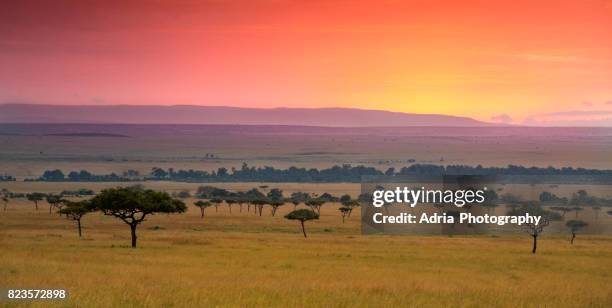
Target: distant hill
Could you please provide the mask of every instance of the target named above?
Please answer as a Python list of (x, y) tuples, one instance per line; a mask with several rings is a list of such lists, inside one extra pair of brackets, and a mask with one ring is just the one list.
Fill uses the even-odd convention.
[(269, 109), (226, 107), (220, 106), (199, 106), (185, 105), (163, 106), (112, 105), (108, 106), (76, 105), (2, 104), (0, 108), (0, 123), (97, 123), (120, 124), (229, 124), (252, 125), (286, 125), (309, 126), (358, 127), (458, 126), (486, 126), (491, 124), (465, 117), (431, 114), (419, 114), (346, 108), (277, 108)]

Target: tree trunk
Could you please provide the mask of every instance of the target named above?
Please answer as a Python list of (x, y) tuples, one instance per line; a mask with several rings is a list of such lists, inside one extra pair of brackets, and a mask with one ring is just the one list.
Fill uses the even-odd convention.
[(307, 238), (307, 235), (305, 230), (304, 221), (302, 220), (299, 222), (301, 223), (301, 227), (303, 232), (304, 237)]
[(573, 231), (572, 233), (572, 237), (570, 243), (573, 244), (574, 240), (576, 236), (576, 235)]
[(537, 235), (534, 235), (533, 238), (533, 245), (532, 254), (535, 254), (536, 253), (537, 245)]
[(275, 216), (275, 215), (277, 208), (273, 207), (272, 210), (271, 214), (273, 215), (271, 216)]
[(232, 213), (232, 209), (231, 205), (228, 205), (230, 215)]
[(242, 213), (243, 208), (243, 204), (240, 204), (239, 207), (239, 212)]
[(82, 231), (81, 225), (81, 221), (79, 218), (77, 221), (78, 229), (78, 233), (80, 238), (82, 237), (82, 233), (81, 229)]
[(350, 210), (348, 212), (348, 216), (350, 219), (352, 211), (354, 209), (350, 208)]
[(215, 205), (215, 212), (218, 212), (218, 205)]
[(204, 208), (203, 207), (199, 209), (201, 209), (201, 217), (203, 220), (204, 216)]
[(136, 248), (137, 239), (136, 232), (136, 224), (130, 224), (131, 232), (131, 246), (132, 248)]
[(37, 212), (38, 210), (38, 205), (37, 201), (34, 201), (35, 205), (35, 208)]
[(343, 213), (342, 218), (342, 222), (344, 225), (345, 221), (345, 216)]
[(49, 208), (49, 213), (50, 215), (52, 210), (52, 206), (50, 203)]

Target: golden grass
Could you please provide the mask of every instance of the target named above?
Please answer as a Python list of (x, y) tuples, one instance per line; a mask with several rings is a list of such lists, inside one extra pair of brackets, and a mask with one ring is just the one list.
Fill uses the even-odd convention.
[(30, 304), (7, 304), (11, 306), (30, 305), (36, 307), (61, 306), (77, 307), (174, 306), (182, 307), (213, 306), (233, 307), (304, 306), (334, 307), (343, 306), (439, 306), (462, 307), (486, 306), (517, 307), (609, 307), (612, 301), (612, 237), (579, 236), (575, 244), (570, 246), (567, 238), (541, 238), (538, 255), (530, 255), (530, 239), (526, 236), (490, 237), (360, 236), (357, 214), (342, 225), (336, 205), (324, 207), (321, 220), (307, 223), (310, 238), (302, 237), (297, 223), (282, 218), (293, 206), (284, 206), (274, 218), (265, 209), (263, 218), (234, 208), (231, 216), (223, 205), (216, 214), (214, 208), (207, 209), (207, 217), (201, 221), (198, 209), (192, 207), (183, 215), (155, 215), (139, 227), (139, 249), (129, 249), (129, 227), (115, 218), (92, 214), (84, 218), (84, 239), (79, 239), (73, 222), (54, 214), (49, 216), (43, 201), (40, 212), (34, 211), (31, 201), (13, 201), (6, 212), (0, 212), (0, 287), (67, 288), (71, 294), (69, 302), (37, 302)]

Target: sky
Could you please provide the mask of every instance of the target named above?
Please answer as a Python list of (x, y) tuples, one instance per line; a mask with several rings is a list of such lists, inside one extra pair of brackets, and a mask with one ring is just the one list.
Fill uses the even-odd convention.
[(418, 113), (432, 113), (465, 116), (492, 122), (540, 125), (570, 124), (585, 125), (612, 125), (612, 0), (542, 1), (392, 1), (380, 0), (346, 1), (222, 0), (200, 1), (64, 1), (2, 0), (0, 4), (0, 103), (179, 105), (178, 104), (253, 107), (348, 107)]

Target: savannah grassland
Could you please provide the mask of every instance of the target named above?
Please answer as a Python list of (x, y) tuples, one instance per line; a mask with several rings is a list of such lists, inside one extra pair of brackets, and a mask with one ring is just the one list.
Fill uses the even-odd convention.
[[(358, 213), (342, 224), (337, 204), (325, 205), (320, 220), (307, 223), (309, 238), (303, 238), (297, 223), (281, 218), (294, 207), (288, 204), (273, 218), (266, 208), (261, 218), (234, 205), (230, 215), (227, 206), (207, 208), (203, 221), (198, 208), (191, 206), (186, 214), (152, 216), (139, 227), (139, 248), (129, 248), (129, 228), (118, 219), (93, 213), (83, 219), (84, 237), (79, 240), (74, 223), (56, 214), (49, 214), (46, 202), (41, 202), (39, 211), (35, 211), (33, 203), (23, 200), (13, 200), (5, 213), (0, 211), (0, 241), (2, 248), (0, 263), (0, 286), (27, 288), (53, 287), (69, 289), (69, 302), (39, 302), (30, 305), (39, 307), (56, 306), (100, 307), (121, 306), (236, 306), (454, 306), (607, 307), (612, 301), (612, 236), (579, 236), (575, 244), (570, 246), (567, 236), (542, 237), (537, 255), (530, 254), (530, 239), (526, 236), (360, 236)], [(344, 184), (274, 184), (289, 193), (298, 189), (310, 192), (345, 191), (355, 195), (360, 185)], [(66, 183), (30, 183), (37, 191), (52, 191), (65, 187)], [(196, 187), (192, 184), (157, 182), (152, 188), (166, 186), (172, 190)], [(214, 185), (233, 189), (243, 189), (257, 184)], [(17, 182), (11, 186), (12, 191), (22, 191), (28, 184)], [(96, 190), (114, 183), (85, 185)], [(186, 199), (191, 205), (195, 199)]]
[[(579, 235), (574, 245), (569, 245), (569, 235), (544, 235), (539, 242), (537, 255), (531, 255), (531, 239), (526, 235), (489, 236), (405, 236), (361, 235), (358, 212), (342, 224), (337, 204), (325, 204), (320, 220), (307, 223), (308, 239), (303, 238), (297, 222), (283, 219), (293, 206), (285, 205), (273, 218), (267, 208), (261, 218), (234, 205), (231, 215), (226, 206), (208, 208), (203, 221), (193, 199), (184, 200), (190, 205), (187, 213), (175, 215), (153, 215), (138, 228), (138, 249), (129, 248), (129, 227), (119, 220), (97, 213), (84, 216), (84, 238), (78, 239), (75, 223), (55, 214), (50, 214), (44, 200), (36, 212), (31, 201), (12, 199), (6, 212), (0, 211), (0, 287), (33, 288), (67, 288), (71, 294), (68, 302), (2, 303), (11, 306), (63, 306), (86, 307), (173, 306), (288, 307), (292, 306), (345, 307), (359, 306), (536, 307), (609, 307), (612, 303), (612, 237)], [(48, 136), (45, 131), (0, 129), (0, 173), (17, 176), (18, 182), (1, 182), (0, 187), (15, 192), (56, 192), (87, 187), (96, 191), (122, 183), (64, 183), (22, 182), (22, 178), (39, 176), (44, 170), (59, 168), (65, 172), (83, 169), (96, 173), (121, 172), (131, 168), (146, 173), (154, 166), (206, 170), (222, 167), (238, 167), (244, 162), (257, 166), (269, 165), (280, 168), (291, 166), (322, 168), (341, 163), (363, 164), (381, 169), (405, 166), (408, 162), (497, 166), (512, 164), (547, 166), (578, 166), (594, 168), (612, 168), (612, 134), (556, 134), (552, 137), (513, 132), (478, 136), (455, 129), (431, 135), (418, 131), (384, 134), (301, 134), (296, 132), (234, 133), (201, 131), (188, 127), (155, 131), (133, 127), (117, 132), (128, 137), (96, 137)], [(286, 195), (297, 190), (308, 192), (358, 195), (360, 184), (269, 184), (284, 190)], [(201, 183), (145, 182), (146, 187), (173, 192), (187, 189), (193, 192)], [(215, 183), (211, 185), (234, 190), (252, 189), (262, 183)], [(91, 128), (78, 127), (70, 131), (90, 132)], [(214, 158), (205, 157), (205, 153), (215, 153)]]

